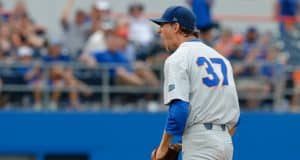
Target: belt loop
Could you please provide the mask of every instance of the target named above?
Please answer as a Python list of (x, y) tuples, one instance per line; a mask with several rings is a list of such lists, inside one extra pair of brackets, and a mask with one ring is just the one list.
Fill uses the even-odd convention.
[(203, 124), (206, 129), (208, 130), (212, 130), (213, 126), (213, 124), (211, 123), (205, 123)]
[(226, 125), (224, 124), (222, 124), (221, 127), (224, 132), (226, 129)]
[[(212, 130), (214, 126), (214, 124), (212, 123), (203, 123), (204, 127), (208, 130)], [(218, 127), (221, 127), (222, 131), (226, 131), (226, 125), (224, 124), (220, 124), (222, 125), (218, 125)]]

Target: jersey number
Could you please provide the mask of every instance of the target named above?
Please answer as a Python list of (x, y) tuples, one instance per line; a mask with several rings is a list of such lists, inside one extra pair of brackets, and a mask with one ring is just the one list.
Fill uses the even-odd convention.
[(203, 83), (209, 87), (213, 87), (218, 85), (220, 82), (220, 77), (215, 73), (214, 68), (212, 64), (212, 63), (217, 64), (219, 64), (221, 68), (221, 71), (223, 76), (223, 80), (222, 85), (228, 85), (227, 72), (227, 70), (225, 62), (220, 58), (212, 58), (208, 59), (204, 57), (199, 57), (197, 60), (197, 62), (198, 66), (202, 66), (202, 65), (206, 64), (206, 72), (211, 76), (209, 76), (202, 78)]

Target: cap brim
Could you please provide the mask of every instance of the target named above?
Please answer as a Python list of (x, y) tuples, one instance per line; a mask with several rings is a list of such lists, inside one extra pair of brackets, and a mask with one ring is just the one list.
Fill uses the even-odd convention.
[(172, 21), (171, 22), (163, 19), (161, 18), (152, 18), (149, 20), (159, 25), (167, 23), (171, 23)]

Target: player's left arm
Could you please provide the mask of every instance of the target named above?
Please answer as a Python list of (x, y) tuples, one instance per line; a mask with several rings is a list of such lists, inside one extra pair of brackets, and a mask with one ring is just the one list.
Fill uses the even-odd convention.
[(229, 133), (232, 137), (233, 136), (236, 130), (236, 127), (232, 127), (229, 131)]
[(234, 136), (235, 133), (237, 128), (240, 123), (240, 118), (237, 123), (231, 128), (229, 130), (229, 134), (232, 136)]

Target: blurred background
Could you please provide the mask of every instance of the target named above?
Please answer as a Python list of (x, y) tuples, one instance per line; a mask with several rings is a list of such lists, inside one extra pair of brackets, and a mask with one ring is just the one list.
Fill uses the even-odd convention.
[[(181, 5), (191, 8), (197, 17), (197, 26), (201, 40), (215, 49), (232, 62), (242, 112), (241, 125), (234, 139), (236, 148), (235, 159), (295, 159), (297, 148), (300, 148), (300, 143), (296, 135), (300, 135), (300, 128), (296, 125), (300, 120), (300, 24), (300, 1), (296, 0), (156, 0), (149, 1), (115, 0), (0, 0), (0, 127), (3, 132), (0, 136), (0, 160), (25, 160), (29, 159), (48, 160), (76, 160), (121, 159), (149, 159), (150, 152), (159, 142), (165, 119), (167, 107), (162, 104), (163, 62), (170, 54), (165, 50), (157, 33), (157, 26), (150, 23), (149, 18), (159, 16), (170, 5)], [(122, 149), (121, 154), (114, 154), (121, 145), (128, 145), (133, 148)]]

